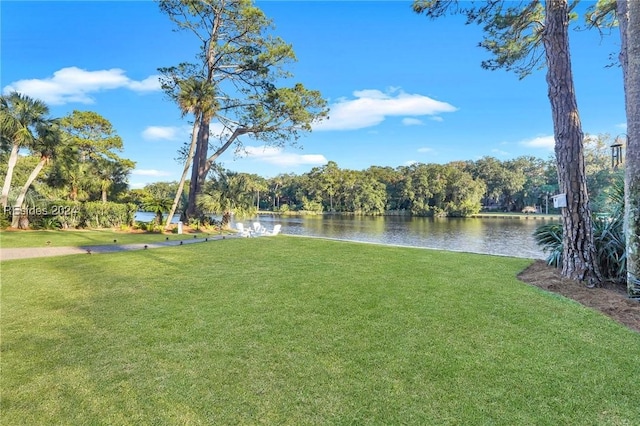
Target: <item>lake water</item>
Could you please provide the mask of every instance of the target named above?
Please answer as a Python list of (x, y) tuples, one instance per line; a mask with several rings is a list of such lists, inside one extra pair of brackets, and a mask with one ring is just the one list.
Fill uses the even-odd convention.
[[(536, 244), (532, 234), (537, 227), (546, 221), (540, 220), (486, 218), (432, 218), (387, 216), (383, 217), (364, 217), (320, 216), (294, 217), (261, 215), (258, 219), (267, 229), (271, 229), (276, 222), (282, 224), (282, 234), (321, 237), (384, 244), (438, 249), (510, 256), (537, 259), (546, 259), (545, 255)], [(249, 224), (251, 220), (246, 220), (244, 224)]]
[[(155, 219), (155, 214), (151, 212), (145, 212), (140, 211), (136, 212), (134, 217), (135, 221), (140, 222), (149, 222)], [(177, 224), (180, 219), (180, 216), (181, 215), (177, 214), (173, 216), (171, 223), (173, 223)], [(165, 213), (164, 215), (164, 219), (165, 221), (167, 216)]]
[[(469, 252), (537, 259), (545, 259), (545, 255), (536, 244), (531, 233), (546, 220), (487, 218), (431, 218), (386, 216), (382, 217), (334, 216), (312, 216), (296, 217), (269, 215), (261, 215), (257, 218), (241, 220), (248, 227), (254, 219), (270, 230), (277, 223), (282, 224), (282, 234), (329, 238), (383, 244)], [(153, 219), (153, 213), (138, 212), (135, 220), (148, 221)], [(176, 215), (171, 222), (177, 223), (179, 219)]]

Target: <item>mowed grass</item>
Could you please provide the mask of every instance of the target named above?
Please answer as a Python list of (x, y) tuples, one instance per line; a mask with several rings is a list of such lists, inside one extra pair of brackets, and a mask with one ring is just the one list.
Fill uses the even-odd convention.
[(281, 236), (273, 238), (235, 239), (143, 251), (8, 261), (2, 262), (1, 326), (1, 411), (3, 424), (364, 424), (640, 425), (640, 335), (581, 305), (519, 282), (515, 275), (529, 264), (527, 260)]
[(0, 248), (15, 248), (38, 247), (71, 247), (105, 245), (114, 244), (114, 239), (119, 244), (151, 243), (162, 242), (168, 240), (183, 240), (195, 236), (202, 237), (209, 235), (219, 235), (219, 232), (206, 233), (207, 231), (181, 235), (175, 234), (118, 232), (110, 230), (50, 230), (24, 231), (0, 231)]

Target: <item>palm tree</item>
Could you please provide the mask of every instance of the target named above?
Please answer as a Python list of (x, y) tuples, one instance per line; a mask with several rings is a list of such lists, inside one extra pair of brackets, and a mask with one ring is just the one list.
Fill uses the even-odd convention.
[(46, 126), (40, 126), (46, 122), (49, 111), (48, 106), (43, 102), (17, 92), (13, 92), (0, 97), (0, 139), (3, 146), (11, 146), (10, 156), (1, 196), (1, 201), (3, 209), (7, 207), (14, 169), (18, 159), (19, 149), (23, 147), (30, 147), (38, 138), (38, 132), (46, 130)]
[[(18, 196), (15, 203), (15, 207), (22, 207), (28, 190), (43, 168), (55, 155), (61, 139), (61, 133), (58, 127), (54, 121), (38, 123), (37, 130), (38, 138), (31, 144), (32, 151), (37, 152), (40, 156), (40, 160), (27, 179)], [(14, 228), (20, 227), (25, 228), (29, 225), (25, 221), (27, 216), (20, 213), (14, 213), (11, 226)]]
[[(169, 228), (174, 214), (181, 199), (187, 175), (193, 159), (200, 129), (200, 122), (208, 117), (212, 116), (213, 112), (217, 106), (215, 99), (215, 91), (212, 85), (204, 80), (193, 77), (183, 81), (179, 85), (178, 103), (183, 117), (188, 114), (194, 114), (194, 121), (192, 130), (190, 147), (185, 162), (182, 175), (164, 228)], [(197, 163), (193, 166), (197, 169)]]
[(249, 216), (256, 213), (256, 208), (253, 202), (253, 190), (250, 185), (250, 181), (245, 174), (240, 174), (229, 172), (220, 168), (215, 168), (218, 178), (209, 182), (200, 195), (197, 200), (199, 210), (203, 212), (222, 214), (221, 226), (224, 228), (228, 227), (232, 215), (243, 216)]
[(102, 202), (106, 204), (108, 194), (115, 184), (121, 183), (125, 183), (129, 172), (135, 167), (135, 162), (117, 157), (116, 159), (98, 158), (95, 163), (95, 174), (97, 177), (99, 182)]
[[(171, 199), (154, 196), (148, 196), (143, 202), (143, 206), (145, 210), (154, 212), (155, 214), (154, 222), (160, 225), (163, 219), (163, 213), (169, 210), (171, 205)], [(171, 218), (171, 216), (168, 217)]]

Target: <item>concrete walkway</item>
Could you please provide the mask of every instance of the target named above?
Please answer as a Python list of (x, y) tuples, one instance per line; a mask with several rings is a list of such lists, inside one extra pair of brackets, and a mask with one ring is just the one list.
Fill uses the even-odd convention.
[(241, 237), (234, 235), (227, 235), (223, 236), (213, 236), (205, 238), (186, 239), (182, 241), (175, 240), (157, 243), (140, 243), (120, 245), (105, 245), (74, 247), (40, 247), (18, 248), (0, 248), (0, 261), (41, 257), (46, 257), (77, 254), (97, 254), (146, 249), (153, 249), (165, 247), (182, 245), (227, 239)]

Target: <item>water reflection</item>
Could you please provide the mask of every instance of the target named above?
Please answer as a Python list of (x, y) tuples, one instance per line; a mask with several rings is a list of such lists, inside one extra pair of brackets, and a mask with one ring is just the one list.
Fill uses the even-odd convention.
[(536, 227), (545, 222), (538, 220), (513, 219), (437, 218), (381, 217), (352, 217), (330, 216), (288, 217), (261, 215), (258, 220), (267, 228), (271, 228), (276, 223), (281, 223), (283, 234), (320, 237), (386, 244), (501, 255), (538, 259), (544, 259), (545, 255), (537, 246), (532, 234)]
[[(490, 254), (537, 259), (542, 259), (546, 257), (536, 244), (532, 234), (537, 226), (545, 222), (540, 220), (511, 219), (439, 218), (397, 217), (395, 216), (381, 217), (316, 216), (296, 217), (261, 215), (257, 218), (244, 220), (245, 224), (256, 219), (269, 230), (277, 223), (282, 224), (282, 234), (319, 237), (385, 244)], [(153, 213), (138, 212), (135, 220), (153, 220)], [(177, 214), (171, 222), (176, 223), (179, 219)]]

